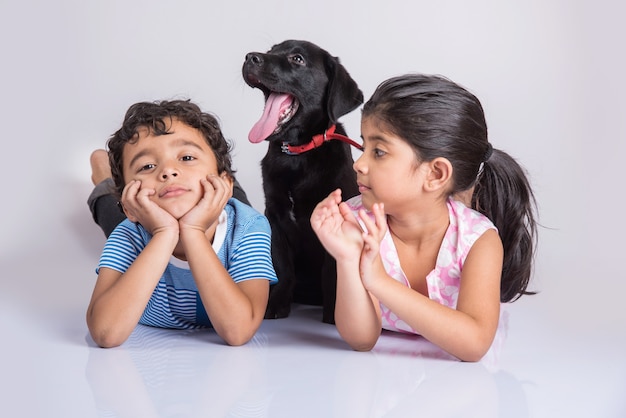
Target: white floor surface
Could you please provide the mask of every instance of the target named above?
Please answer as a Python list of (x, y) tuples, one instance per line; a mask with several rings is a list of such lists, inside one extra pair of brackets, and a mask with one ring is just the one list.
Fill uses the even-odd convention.
[(214, 333), (209, 331), (184, 332), (139, 326), (124, 345), (113, 349), (96, 348), (87, 333), (80, 312), (49, 312), (39, 317), (4, 306), (0, 324), (3, 331), (1, 409), (5, 417), (399, 417), (626, 417), (624, 342), (624, 331), (613, 335), (562, 331), (535, 312), (541, 296), (505, 308), (497, 338), (490, 352), (478, 363), (460, 363), (422, 338), (386, 332), (372, 352), (353, 352), (339, 337), (334, 326), (320, 323), (321, 312), (318, 307), (296, 306), (289, 319), (266, 321), (252, 341), (241, 347), (226, 347)]
[[(234, 2), (145, 0), (76, 1), (0, 0), (0, 417), (54, 418), (129, 417), (457, 417), (626, 418), (626, 351), (624, 177), (626, 149), (626, 3), (615, 0), (445, 1), (317, 0), (311, 3), (276, 0)], [(474, 91), (484, 105), (492, 146), (510, 152), (528, 171), (539, 206), (539, 245), (531, 288), (540, 292), (504, 306), (498, 339), (488, 356), (479, 363), (460, 363), (420, 338), (386, 333), (372, 352), (352, 352), (331, 325), (322, 324), (319, 308), (298, 305), (290, 318), (264, 322), (254, 339), (243, 347), (227, 347), (211, 332), (180, 332), (139, 327), (126, 344), (114, 349), (97, 349), (88, 336), (85, 315), (105, 237), (91, 219), (85, 202), (91, 189), (88, 155), (118, 129), (127, 108), (135, 102), (190, 97), (204, 109), (217, 114), (226, 137), (234, 142), (233, 158), (238, 177), (256, 208), (263, 211), (260, 161), (268, 146), (247, 141), (248, 132), (263, 111), (262, 94), (244, 84), (240, 67), (249, 51), (263, 51), (286, 39), (309, 39), (340, 58), (368, 99), (383, 79), (409, 72), (442, 74)], [(351, 137), (359, 139), (361, 109), (340, 118)]]

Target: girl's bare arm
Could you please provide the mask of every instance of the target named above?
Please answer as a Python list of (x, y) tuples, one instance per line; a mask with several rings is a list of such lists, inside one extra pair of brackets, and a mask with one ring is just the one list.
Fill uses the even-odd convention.
[(335, 321), (337, 329), (342, 338), (356, 351), (366, 351), (372, 349), (381, 334), (381, 315), (378, 301), (364, 287), (359, 274), (359, 258), (350, 260), (337, 261), (337, 288), (335, 312)]
[(383, 280), (373, 280), (368, 285), (368, 290), (421, 335), (451, 354), (464, 361), (477, 361), (484, 356), (491, 345), (498, 325), (500, 305), (500, 280), (503, 252), (501, 242), (496, 230), (490, 230), (481, 235), (470, 251), (463, 266), (457, 309), (451, 309), (405, 286), (389, 277)]

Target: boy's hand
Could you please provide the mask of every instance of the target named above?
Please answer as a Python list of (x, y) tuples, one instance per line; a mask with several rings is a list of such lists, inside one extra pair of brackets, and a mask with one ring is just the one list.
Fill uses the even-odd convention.
[(363, 245), (362, 230), (356, 218), (345, 203), (341, 202), (341, 191), (337, 189), (317, 205), (311, 216), (311, 226), (325, 248), (337, 261), (358, 259), (360, 255)]
[(174, 217), (151, 200), (150, 197), (157, 192), (153, 189), (141, 189), (141, 181), (137, 180), (133, 180), (126, 185), (122, 194), (122, 205), (125, 213), (129, 220), (133, 222), (138, 222), (148, 231), (154, 236), (157, 233), (167, 229), (175, 230), (178, 235), (178, 222)]
[(232, 183), (225, 177), (210, 174), (207, 178), (200, 181), (204, 190), (204, 194), (196, 206), (179, 219), (180, 229), (196, 229), (205, 232), (216, 223), (227, 202), (232, 195)]

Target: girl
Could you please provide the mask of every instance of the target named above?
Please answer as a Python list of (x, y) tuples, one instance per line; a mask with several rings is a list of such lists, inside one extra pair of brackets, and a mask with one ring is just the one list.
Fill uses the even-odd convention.
[(498, 324), (500, 303), (515, 300), (527, 292), (536, 240), (535, 200), (523, 169), (505, 152), (493, 149), (487, 138), (487, 129), (482, 106), (476, 97), (460, 86), (442, 77), (415, 74), (393, 78), (381, 83), (363, 109), (361, 127), (364, 151), (354, 164), (360, 195), (342, 203), (339, 189), (318, 204), (311, 217), (312, 227), (327, 250), (337, 261), (337, 297), (335, 319), (339, 333), (354, 350), (370, 350), (376, 343), (382, 328), (421, 335), (461, 360), (478, 361), (490, 349)]

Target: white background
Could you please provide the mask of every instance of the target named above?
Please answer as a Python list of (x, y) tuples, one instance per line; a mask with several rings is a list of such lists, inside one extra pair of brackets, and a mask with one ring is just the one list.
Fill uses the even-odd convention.
[[(264, 208), (259, 163), (268, 145), (248, 143), (247, 132), (262, 113), (262, 93), (247, 86), (240, 75), (245, 53), (265, 50), (285, 39), (308, 39), (338, 56), (368, 98), (381, 80), (407, 72), (441, 73), (476, 93), (484, 105), (492, 144), (516, 157), (529, 173), (539, 206), (540, 236), (533, 288), (541, 294), (519, 300), (530, 317), (539, 318), (556, 333), (567, 332), (605, 340), (610, 347), (626, 348), (624, 245), (624, 157), (626, 149), (626, 31), (623, 24), (626, 8), (622, 2), (609, 0), (447, 1), (254, 1), (144, 0), (74, 1), (0, 0), (0, 175), (0, 316), (4, 327), (13, 327), (16, 336), (48, 331), (85, 333), (84, 313), (95, 279), (94, 269), (105, 238), (92, 221), (85, 201), (91, 189), (88, 159), (92, 149), (104, 147), (106, 139), (118, 129), (127, 108), (137, 101), (188, 97), (218, 116), (226, 136), (235, 143), (234, 160), (237, 176), (257, 209)], [(360, 109), (341, 119), (350, 136), (358, 139)], [(612, 388), (623, 395), (626, 384), (625, 363), (619, 359), (613, 372), (621, 386)], [(23, 326), (23, 318), (33, 318), (33, 327)]]

